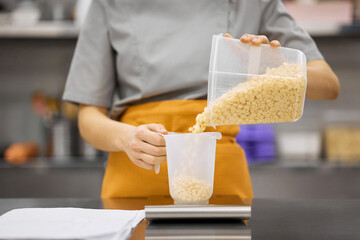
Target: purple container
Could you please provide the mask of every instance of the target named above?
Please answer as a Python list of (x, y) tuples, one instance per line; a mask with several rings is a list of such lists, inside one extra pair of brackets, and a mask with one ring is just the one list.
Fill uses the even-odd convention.
[(272, 125), (270, 124), (259, 124), (255, 125), (241, 125), (240, 127), (240, 131), (236, 137), (237, 142), (249, 141), (260, 142), (258, 141), (265, 142), (274, 142), (275, 140), (275, 132)]
[(256, 163), (267, 162), (272, 161), (275, 156), (276, 152), (275, 143), (275, 132), (271, 124), (258, 124), (256, 125), (244, 125), (240, 126), (240, 131), (236, 138), (237, 143), (244, 149), (248, 163), (251, 164)]

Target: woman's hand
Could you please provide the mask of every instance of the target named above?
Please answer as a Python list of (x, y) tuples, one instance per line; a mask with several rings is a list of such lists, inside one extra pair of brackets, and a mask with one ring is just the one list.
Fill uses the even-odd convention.
[(101, 107), (81, 104), (79, 108), (78, 123), (81, 136), (91, 145), (98, 149), (109, 152), (119, 152), (124, 151), (135, 165), (149, 170), (154, 169), (154, 166), (161, 163), (166, 160), (165, 139), (157, 133), (167, 134), (167, 132), (162, 124), (147, 124), (136, 127), (132, 125), (112, 120), (108, 116), (108, 109)]
[[(339, 94), (340, 90), (340, 84), (338, 78), (326, 61), (321, 59), (317, 60), (312, 60), (307, 63), (307, 84), (306, 97), (313, 100), (319, 100), (324, 99), (329, 100), (333, 100), (337, 98)], [(266, 36), (262, 35), (258, 35), (244, 34), (240, 39), (240, 41), (246, 44), (251, 44), (255, 46), (259, 46), (262, 44), (268, 44), (273, 47), (280, 47), (281, 45), (278, 40), (274, 40), (270, 42)], [(234, 38), (231, 35), (226, 33), (224, 37)]]
[(129, 134), (128, 145), (124, 149), (131, 161), (136, 165), (145, 169), (152, 170), (154, 169), (155, 165), (160, 164), (166, 160), (166, 151), (165, 142), (164, 138), (157, 133), (168, 134), (164, 126), (160, 124), (146, 124), (134, 128)]
[[(246, 44), (251, 44), (255, 46), (259, 46), (262, 44), (268, 44), (273, 47), (280, 47), (281, 45), (279, 41), (278, 40), (274, 40), (270, 42), (269, 42), (268, 38), (264, 35), (260, 35), (244, 34), (240, 39), (240, 41)], [(228, 33), (224, 34), (224, 37), (234, 38), (229, 34)]]

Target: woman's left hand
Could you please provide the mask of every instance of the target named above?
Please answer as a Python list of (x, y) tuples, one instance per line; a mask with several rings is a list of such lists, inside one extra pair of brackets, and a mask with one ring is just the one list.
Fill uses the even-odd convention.
[[(269, 39), (264, 35), (260, 35), (244, 34), (240, 39), (240, 41), (246, 44), (250, 44), (255, 46), (259, 46), (262, 44), (268, 44), (273, 47), (280, 47), (281, 45), (279, 41), (278, 40), (274, 40), (270, 42), (269, 43)], [(234, 38), (229, 34), (228, 33), (224, 34), (224, 37)]]

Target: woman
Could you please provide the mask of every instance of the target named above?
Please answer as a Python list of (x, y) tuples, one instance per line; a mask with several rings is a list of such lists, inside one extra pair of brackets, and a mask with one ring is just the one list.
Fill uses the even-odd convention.
[[(84, 26), (80, 34), (64, 93), (64, 100), (80, 104), (78, 122), (82, 137), (96, 148), (110, 152), (102, 188), (102, 198), (129, 197), (144, 197), (152, 195), (169, 195), (164, 138), (157, 133), (165, 134), (169, 131), (178, 132), (187, 132), (189, 127), (194, 124), (196, 115), (202, 111), (206, 105), (207, 79), (212, 35), (227, 31), (236, 37), (241, 37), (242, 42), (255, 45), (269, 44), (268, 37), (274, 40), (269, 43), (274, 47), (280, 46), (280, 42), (286, 47), (295, 48), (304, 52), (308, 60), (307, 67), (308, 84), (306, 96), (310, 99), (335, 99), (339, 91), (338, 79), (321, 55), (311, 37), (296, 25), (292, 18), (288, 15), (280, 0), (268, 1), (259, 0), (235, 1), (212, 1), (206, 0), (188, 1), (180, 0), (168, 1), (146, 0), (134, 0), (112, 1), (93, 1)], [(217, 143), (214, 194), (229, 195), (237, 195), (242, 198), (249, 198), (253, 197), (249, 173), (243, 150), (237, 145), (234, 138), (239, 130), (238, 126), (223, 126), (215, 129), (222, 132), (223, 138)], [(157, 176), (153, 171), (155, 164), (161, 164), (161, 172)], [(206, 131), (216, 131), (209, 127)]]

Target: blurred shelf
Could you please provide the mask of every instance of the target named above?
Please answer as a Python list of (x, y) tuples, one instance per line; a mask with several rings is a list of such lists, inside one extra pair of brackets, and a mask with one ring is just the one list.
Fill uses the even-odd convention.
[(63, 21), (59, 22), (49, 21), (40, 21), (38, 24), (31, 26), (4, 25), (0, 25), (0, 37), (3, 38), (77, 38), (79, 31), (79, 27), (75, 25), (72, 21)]
[[(0, 158), (0, 169), (8, 169), (12, 168), (27, 169), (32, 169), (65, 168), (100, 168), (104, 169), (107, 157), (105, 156), (100, 156), (95, 158), (77, 157), (69, 157), (57, 158), (41, 157), (37, 158), (32, 161), (20, 166), (16, 167), (8, 163), (2, 158)], [(348, 162), (331, 162), (324, 159), (309, 160), (303, 159), (276, 159), (272, 162), (267, 162), (249, 165), (249, 169), (256, 169), (279, 168), (360, 168), (360, 160), (356, 161)]]
[(64, 157), (60, 158), (54, 157), (55, 158), (49, 157), (40, 157), (33, 160), (23, 165), (19, 166), (14, 166), (8, 163), (2, 158), (0, 158), (0, 169), (12, 169), (16, 168), (23, 169), (49, 169), (54, 168), (59, 169), (64, 168), (62, 169), (77, 168), (105, 168), (105, 164), (106, 156), (99, 156), (97, 157), (93, 157), (89, 158), (85, 157)]
[(251, 169), (282, 168), (321, 168), (325, 169), (334, 168), (360, 168), (360, 159), (357, 161), (329, 161), (326, 159), (313, 159), (309, 160), (304, 158), (305, 159), (276, 159), (272, 162), (261, 163), (257, 164), (253, 164), (248, 167)]
[(303, 26), (301, 27), (305, 30), (313, 37), (336, 36), (340, 36), (342, 31), (342, 26), (330, 25), (324, 25), (310, 24), (312, 25)]
[[(80, 29), (80, 28), (71, 21), (63, 21), (59, 22), (49, 21), (40, 21), (39, 23), (33, 26), (20, 26), (8, 24), (6, 25), (0, 25), (0, 38), (40, 38), (61, 39), (65, 38), (70, 39), (77, 39)], [(339, 26), (335, 25), (327, 24), (318, 24), (314, 23), (302, 27), (313, 37), (352, 36), (360, 36), (360, 24), (346, 25)]]
[(333, 25), (324, 25), (310, 24), (312, 25), (303, 26), (301, 27), (305, 30), (313, 37), (339, 37), (356, 36), (360, 36), (360, 24), (346, 25), (337, 25), (339, 26)]

